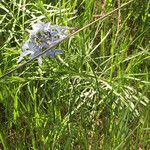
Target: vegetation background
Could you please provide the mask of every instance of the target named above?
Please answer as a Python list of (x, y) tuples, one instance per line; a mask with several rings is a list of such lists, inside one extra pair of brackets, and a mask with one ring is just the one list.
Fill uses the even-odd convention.
[[(47, 58), (43, 61), (43, 66), (38, 66), (37, 61), (34, 61), (26, 66), (15, 71), (11, 75), (0, 78), (0, 149), (9, 150), (33, 149), (46, 150), (50, 149), (54, 150), (58, 149), (71, 150), (141, 150), (150, 150), (150, 105), (149, 101), (150, 95), (150, 11), (150, 0), (133, 0), (130, 4), (112, 14), (104, 20), (96, 23), (85, 29), (77, 35), (62, 43), (58, 47), (64, 50), (64, 55), (59, 56), (55, 59)], [(17, 61), (21, 51), (21, 46), (28, 37), (27, 29), (31, 29), (31, 24), (41, 21), (64, 26), (74, 27), (76, 30), (81, 28), (125, 3), (130, 0), (45, 0), (37, 0), (33, 1), (29, 0), (1, 0), (0, 5), (0, 76), (4, 75), (8, 71), (18, 66)]]

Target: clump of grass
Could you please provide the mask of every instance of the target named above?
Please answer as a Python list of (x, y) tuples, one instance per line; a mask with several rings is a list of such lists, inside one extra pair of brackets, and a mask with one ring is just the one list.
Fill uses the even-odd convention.
[[(46, 58), (43, 62), (43, 66), (38, 66), (36, 61), (17, 70), (0, 81), (0, 122), (0, 148), (5, 149), (109, 149), (149, 149), (149, 116), (149, 90), (150, 86), (149, 75), (149, 52), (150, 44), (148, 40), (149, 30), (149, 2), (142, 3), (139, 1), (134, 1), (129, 5), (119, 10), (110, 17), (87, 28), (76, 36), (58, 46), (65, 51), (64, 55), (55, 59)], [(4, 74), (9, 70), (17, 66), (16, 62), (19, 56), (20, 48), (22, 44), (27, 38), (26, 28), (31, 24), (39, 21), (50, 22), (53, 24), (68, 25), (74, 27), (81, 28), (99, 17), (104, 15), (122, 4), (119, 0), (115, 2), (110, 1), (105, 2), (91, 0), (87, 1), (70, 1), (66, 0), (57, 2), (50, 3), (45, 1), (38, 1), (34, 2), (21, 0), (22, 1), (12, 1), (8, 3), (4, 0), (0, 4), (1, 19), (0, 30), (1, 41), (0, 46), (1, 53), (0, 54), (0, 75)]]

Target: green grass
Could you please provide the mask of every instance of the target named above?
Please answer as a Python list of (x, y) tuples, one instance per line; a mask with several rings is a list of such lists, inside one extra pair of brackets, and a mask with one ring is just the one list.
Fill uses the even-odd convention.
[[(150, 150), (150, 120), (149, 116), (150, 110), (150, 79), (150, 18), (149, 10), (150, 8), (150, 0), (140, 1), (133, 0), (129, 5), (114, 13), (101, 22), (97, 22), (59, 45), (58, 47), (64, 50), (64, 55), (59, 56), (55, 59), (47, 58), (43, 61), (43, 66), (38, 66), (37, 60), (15, 71), (11, 74), (0, 79), (0, 149), (12, 149), (16, 150), (29, 149), (46, 150), (50, 149), (55, 150), (60, 149), (71, 150)], [(100, 17), (129, 1), (111, 0), (102, 1), (96, 0), (63, 0), (59, 1), (45, 0), (38, 0), (34, 1), (26, 0), (16, 0), (12, 1), (2, 0), (0, 4), (0, 76), (1, 76), (18, 66), (17, 61), (21, 51), (21, 46), (28, 37), (26, 30), (31, 28), (31, 23), (40, 21), (67, 26), (74, 27), (76, 30), (81, 28)], [(29, 59), (27, 57), (24, 63)]]

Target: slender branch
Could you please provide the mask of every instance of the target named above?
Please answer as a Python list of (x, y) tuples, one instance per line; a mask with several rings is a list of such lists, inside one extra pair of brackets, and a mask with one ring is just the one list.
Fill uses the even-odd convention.
[(40, 56), (44, 54), (49, 51), (49, 50), (53, 48), (67, 39), (68, 39), (73, 36), (82, 31), (88, 27), (94, 24), (99, 21), (102, 21), (111, 15), (115, 12), (126, 6), (135, 0), (130, 0), (129, 2), (125, 3), (119, 7), (115, 9), (103, 16), (90, 23), (86, 25), (80, 29), (74, 32), (68, 36), (64, 38), (59, 40), (50, 46), (49, 48), (42, 52), (37, 55), (31, 59), (22, 64), (15, 68), (9, 71), (5, 74), (1, 76), (0, 75), (0, 79), (3, 79), (4, 77), (9, 75), (20, 68), (21, 68), (28, 64)]

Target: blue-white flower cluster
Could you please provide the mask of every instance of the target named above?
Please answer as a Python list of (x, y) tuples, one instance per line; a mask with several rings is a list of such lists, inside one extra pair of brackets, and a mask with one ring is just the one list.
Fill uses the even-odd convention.
[[(28, 40), (23, 44), (22, 48), (22, 52), (17, 62), (18, 63), (22, 61), (24, 57), (28, 55), (32, 58), (39, 54), (40, 53), (44, 50), (48, 49), (49, 48), (51, 44), (53, 44), (59, 40), (67, 36), (67, 31), (72, 28), (64, 27), (62, 27), (58, 25), (52, 25), (49, 23), (44, 24), (44, 23), (40, 22), (42, 23), (37, 23), (32, 25), (32, 30), (28, 30), (28, 31), (30, 35)], [(59, 54), (63, 54), (63, 52), (62, 50), (54, 49), (50, 49), (50, 50), (41, 56), (38, 57), (38, 62), (40, 66), (42, 63), (42, 56), (44, 57), (49, 56), (52, 58)]]

